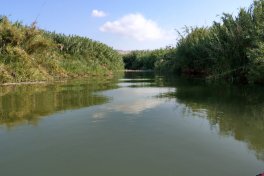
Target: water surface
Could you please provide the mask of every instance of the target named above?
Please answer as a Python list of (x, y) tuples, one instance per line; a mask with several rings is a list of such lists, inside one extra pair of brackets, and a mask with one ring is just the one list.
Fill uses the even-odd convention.
[(83, 176), (91, 175), (96, 176), (172, 176), (179, 175), (246, 176), (255, 175), (264, 171), (264, 93), (262, 87), (242, 87), (215, 85), (210, 85), (199, 81), (191, 80), (171, 79), (149, 73), (129, 73), (123, 78), (83, 80), (70, 81), (45, 85), (31, 85), (0, 88), (0, 175), (13, 176), (26, 176), (30, 175), (47, 176), (70, 176), (74, 175)]

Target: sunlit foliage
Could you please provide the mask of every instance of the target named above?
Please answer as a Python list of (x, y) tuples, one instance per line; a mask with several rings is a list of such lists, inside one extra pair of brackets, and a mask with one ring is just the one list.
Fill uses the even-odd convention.
[(180, 37), (176, 46), (172, 49), (163, 51), (159, 49), (159, 53), (167, 53), (164, 55), (162, 54), (152, 58), (152, 54), (157, 51), (139, 52), (134, 52), (124, 57), (124, 60), (128, 69), (142, 69), (142, 63), (148, 63), (150, 59), (156, 63), (147, 69), (155, 69), (169, 71), (183, 74), (191, 76), (197, 76), (205, 78), (209, 80), (226, 80), (230, 82), (241, 83), (255, 83), (264, 84), (264, 0), (257, 0), (247, 9), (240, 9), (238, 15), (234, 16), (230, 14), (223, 14), (221, 18), (220, 22), (214, 22), (212, 26), (208, 27), (186, 27), (184, 31), (180, 33)]
[(84, 76), (110, 74), (114, 71), (121, 70), (123, 69), (123, 64), (121, 56), (114, 50), (104, 44), (83, 37), (73, 36), (69, 36), (47, 32), (37, 28), (35, 22), (30, 26), (25, 26), (18, 22), (13, 23), (8, 20), (7, 17), (0, 17), (0, 83), (11, 82), (17, 82), (51, 80), (58, 78), (62, 78)]

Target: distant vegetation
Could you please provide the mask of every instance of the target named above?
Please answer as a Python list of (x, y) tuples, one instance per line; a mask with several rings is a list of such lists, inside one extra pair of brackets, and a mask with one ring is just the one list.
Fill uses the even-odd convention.
[(196, 27), (186, 28), (184, 32), (180, 34), (180, 39), (175, 47), (151, 51), (136, 51), (126, 55), (123, 57), (127, 69), (151, 69), (161, 71), (171, 72), (193, 76), (197, 76), (205, 78), (209, 80), (227, 80), (231, 82), (248, 83), (257, 83), (264, 84), (264, 0), (257, 0), (247, 9), (241, 9), (236, 17), (230, 14), (223, 14), (220, 22), (214, 22), (211, 27)]
[(123, 62), (121, 57), (116, 51), (102, 43), (96, 42), (84, 37), (70, 36), (48, 32), (38, 29), (34, 23), (30, 26), (25, 26), (18, 22), (12, 23), (5, 17), (0, 17), (0, 83), (13, 82), (38, 81), (51, 80), (58, 78), (64, 78), (84, 76), (110, 74), (114, 71), (121, 70), (123, 69)]
[(151, 51), (150, 50), (142, 51), (133, 51), (129, 53), (124, 55), (123, 58), (125, 64), (125, 68), (127, 69), (138, 70), (147, 70), (162, 69), (163, 60), (169, 60), (169, 55), (173, 52), (172, 48), (168, 47), (165, 49), (159, 49)]

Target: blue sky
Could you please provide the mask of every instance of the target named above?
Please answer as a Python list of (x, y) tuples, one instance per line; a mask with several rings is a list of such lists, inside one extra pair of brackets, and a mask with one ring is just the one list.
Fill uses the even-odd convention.
[(225, 12), (236, 14), (240, 7), (248, 7), (252, 2), (252, 0), (2, 0), (0, 8), (0, 14), (8, 16), (13, 21), (17, 20), (21, 21), (25, 24), (29, 24), (37, 19), (38, 27), (51, 31), (68, 34), (74, 34), (88, 37), (92, 39), (100, 41), (109, 45), (117, 49), (127, 50), (140, 49), (153, 49), (163, 47), (167, 45), (175, 45), (177, 36), (175, 30), (180, 30), (185, 26), (206, 26), (211, 25), (213, 21), (219, 19), (219, 15)]

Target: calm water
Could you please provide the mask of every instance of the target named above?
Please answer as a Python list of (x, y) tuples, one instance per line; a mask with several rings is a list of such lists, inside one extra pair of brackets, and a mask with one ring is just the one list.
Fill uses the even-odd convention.
[(131, 73), (122, 78), (85, 80), (78, 80), (46, 85), (33, 85), (9, 87), (0, 87), (0, 176), (74, 176), (177, 176), (189, 175), (210, 176), (253, 176), (264, 171), (264, 92), (262, 87), (241, 87), (214, 85), (210, 85), (197, 81), (164, 78), (160, 76), (139, 73), (135, 74)]

